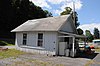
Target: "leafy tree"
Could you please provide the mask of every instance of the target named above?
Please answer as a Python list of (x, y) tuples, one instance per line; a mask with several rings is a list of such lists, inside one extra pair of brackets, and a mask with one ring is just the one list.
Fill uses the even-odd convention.
[(9, 29), (11, 25), (10, 21), (11, 23), (13, 16), (13, 10), (12, 12), (13, 8), (12, 10), (12, 5), (10, 0), (0, 0), (0, 38), (5, 36), (6, 37), (9, 35), (10, 36), (12, 36), (8, 34), (12, 34), (10, 33), (10, 29)]
[(99, 39), (99, 32), (98, 28), (94, 28), (94, 37), (95, 39)]
[(52, 13), (47, 11), (48, 10), (44, 10), (44, 12), (45, 12), (47, 17), (52, 17)]
[[(78, 17), (76, 16), (78, 16), (77, 12), (72, 12), (71, 14), (72, 16), (73, 21), (75, 17), (75, 23), (76, 29), (80, 24), (78, 21)], [(74, 13), (74, 15), (72, 14)]]
[(69, 7), (67, 7), (64, 9), (66, 10), (59, 14), (62, 15), (66, 15), (71, 13), (72, 11), (73, 10)]
[(52, 13), (46, 10), (44, 10), (40, 7), (33, 4), (35, 3), (30, 2), (29, 7), (29, 13), (28, 11), (29, 14), (28, 15), (29, 19), (35, 19), (42, 18), (51, 17), (52, 15)]
[(33, 3), (28, 0), (0, 0), (0, 31), (1, 29), (0, 34), (0, 39), (1, 37), (6, 38), (12, 38), (14, 35), (10, 33), (10, 31), (18, 26), (24, 22), (28, 20), (41, 18), (45, 18), (53, 15), (49, 12), (42, 9), (41, 7), (34, 5), (34, 3)]
[(83, 30), (79, 28), (77, 30), (79, 35), (83, 35)]
[(29, 0), (12, 0), (13, 14), (14, 15), (12, 21), (12, 28), (14, 28), (19, 25), (26, 21), (27, 19), (28, 21), (28, 17), (29, 5)]
[(93, 38), (94, 40), (93, 36), (89, 30), (86, 30), (85, 33), (87, 37), (87, 40), (88, 42), (92, 42)]
[[(75, 23), (76, 29), (80, 24), (78, 21), (78, 17), (76, 16), (78, 16), (77, 12), (73, 12), (72, 13), (72, 9), (70, 7), (66, 7), (65, 9), (66, 10), (59, 14), (62, 15), (66, 15), (71, 14), (73, 21), (75, 17)], [(74, 13), (74, 15), (72, 14)]]

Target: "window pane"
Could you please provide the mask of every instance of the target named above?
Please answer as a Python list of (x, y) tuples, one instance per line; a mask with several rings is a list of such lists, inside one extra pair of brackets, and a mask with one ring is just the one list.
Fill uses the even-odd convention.
[(26, 45), (26, 40), (23, 40), (23, 45)]
[(38, 46), (42, 47), (43, 43), (43, 33), (38, 33), (38, 42), (37, 46)]
[(23, 35), (23, 39), (26, 39), (27, 38), (27, 34), (24, 33)]
[(38, 40), (38, 46), (42, 46), (43, 42), (42, 40)]
[(43, 33), (38, 33), (38, 39), (43, 39)]
[(23, 45), (26, 45), (27, 41), (27, 34), (25, 32), (23, 35)]

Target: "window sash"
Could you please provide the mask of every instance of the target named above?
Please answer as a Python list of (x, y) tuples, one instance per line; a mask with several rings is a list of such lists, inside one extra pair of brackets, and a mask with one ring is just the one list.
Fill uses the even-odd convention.
[(25, 33), (23, 33), (23, 45), (26, 45), (27, 43), (27, 34)]
[(37, 46), (38, 46), (42, 47), (43, 45), (43, 33), (38, 33), (38, 41)]
[(38, 33), (38, 39), (43, 39), (43, 33)]

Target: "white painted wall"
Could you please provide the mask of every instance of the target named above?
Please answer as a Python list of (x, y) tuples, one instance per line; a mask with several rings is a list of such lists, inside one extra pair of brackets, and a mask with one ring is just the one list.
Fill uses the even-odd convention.
[(22, 43), (22, 37), (23, 39), (22, 33), (16, 33), (15, 45), (18, 46), (20, 46)]
[(36, 32), (27, 32), (27, 44), (28, 46), (37, 47), (37, 37)]
[[(47, 50), (52, 51), (56, 51), (57, 49), (56, 50), (57, 38), (57, 32), (23, 32), (26, 33), (27, 33), (27, 46), (36, 47), (37, 47), (38, 50), (37, 41), (38, 37), (38, 33), (43, 33), (43, 47), (41, 48), (45, 48)], [(23, 38), (23, 33), (17, 33), (16, 34), (16, 45), (20, 46), (21, 44), (22, 46)]]
[(45, 41), (44, 45), (46, 49), (46, 50), (55, 51), (56, 51), (57, 38), (57, 32), (45, 32), (44, 35), (44, 43)]

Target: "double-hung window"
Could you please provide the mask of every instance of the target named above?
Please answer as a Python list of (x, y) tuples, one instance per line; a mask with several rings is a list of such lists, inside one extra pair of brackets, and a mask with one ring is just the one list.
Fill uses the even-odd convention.
[(38, 39), (37, 46), (42, 47), (43, 45), (43, 33), (38, 33)]
[(27, 34), (25, 33), (23, 33), (23, 45), (26, 45), (27, 43)]

